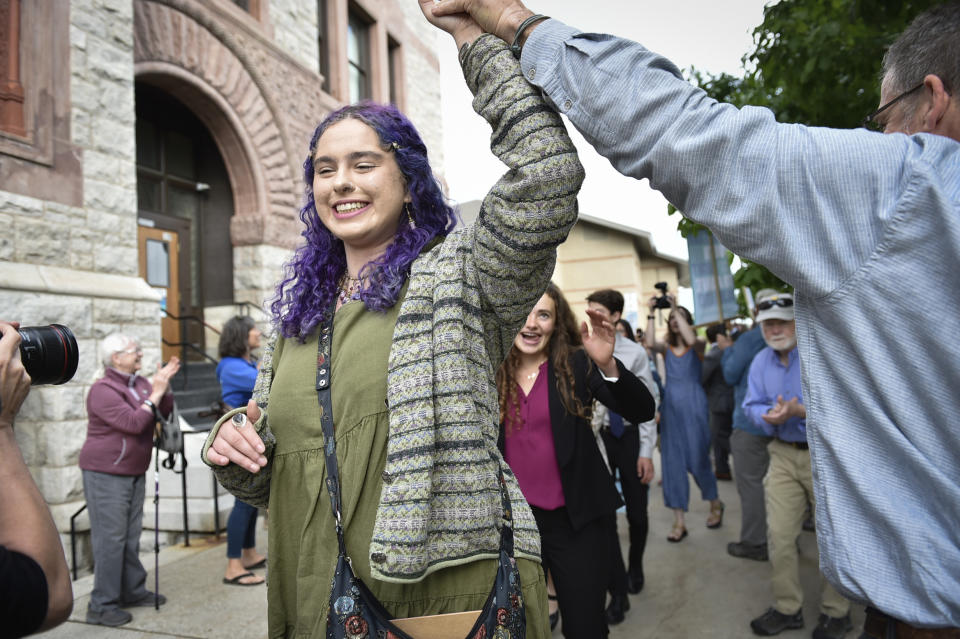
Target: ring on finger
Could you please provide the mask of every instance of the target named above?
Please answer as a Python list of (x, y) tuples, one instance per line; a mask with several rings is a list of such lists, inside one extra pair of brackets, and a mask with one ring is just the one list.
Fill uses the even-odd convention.
[(238, 430), (242, 429), (246, 425), (247, 421), (246, 415), (243, 413), (238, 413), (232, 416), (231, 421), (232, 425)]

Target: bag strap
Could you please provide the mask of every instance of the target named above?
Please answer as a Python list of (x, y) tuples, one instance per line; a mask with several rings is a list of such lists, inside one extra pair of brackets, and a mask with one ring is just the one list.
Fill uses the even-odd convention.
[[(320, 324), (320, 333), (318, 341), (316, 388), (321, 415), (320, 419), (324, 440), (324, 450), (327, 472), (326, 485), (335, 522), (340, 555), (346, 556), (346, 550), (342, 522), (342, 505), (336, 449), (331, 393), (331, 357), (333, 337), (333, 319), (335, 306), (332, 306)], [(491, 452), (491, 459), (498, 464), (498, 476), (503, 516), (503, 525), (501, 529), (501, 549), (506, 551), (509, 557), (514, 557), (513, 524), (511, 502), (506, 485), (506, 480), (499, 460)]]

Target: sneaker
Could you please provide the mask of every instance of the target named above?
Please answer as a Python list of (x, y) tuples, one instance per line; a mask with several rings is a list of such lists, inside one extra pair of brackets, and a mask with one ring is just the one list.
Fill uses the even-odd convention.
[[(155, 604), (155, 597), (154, 593), (148, 590), (144, 595), (137, 599), (129, 602), (125, 602), (120, 605), (124, 608), (135, 607), (153, 607)], [(155, 596), (158, 600), (160, 606), (164, 605), (168, 599), (162, 594), (160, 594)]]
[(812, 634), (813, 639), (842, 639), (853, 627), (849, 614), (837, 618), (831, 617), (826, 614), (820, 613), (818, 623)]
[(117, 627), (129, 623), (132, 619), (132, 614), (118, 608), (111, 608), (98, 612), (94, 612), (88, 609), (85, 621), (89, 624), (103, 625), (111, 627)]
[(755, 545), (742, 542), (732, 542), (727, 545), (727, 551), (731, 556), (759, 561), (768, 561), (768, 552), (766, 544)]
[(771, 607), (762, 615), (752, 620), (750, 623), (751, 628), (755, 634), (763, 636), (770, 636), (778, 634), (785, 630), (802, 628), (804, 624), (801, 610), (792, 615), (783, 614)]

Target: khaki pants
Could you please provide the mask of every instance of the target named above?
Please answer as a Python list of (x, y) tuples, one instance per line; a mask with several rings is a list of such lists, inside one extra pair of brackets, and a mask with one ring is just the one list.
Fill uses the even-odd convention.
[[(792, 615), (802, 609), (803, 593), (799, 577), (799, 556), (796, 541), (800, 533), (807, 503), (814, 504), (810, 456), (808, 450), (799, 449), (778, 440), (774, 440), (769, 443), (770, 463), (764, 482), (765, 500), (768, 531), (768, 548), (772, 571), (772, 581), (775, 609), (783, 614)], [(821, 575), (821, 594), (820, 611), (831, 617), (842, 617), (848, 613), (850, 605)]]

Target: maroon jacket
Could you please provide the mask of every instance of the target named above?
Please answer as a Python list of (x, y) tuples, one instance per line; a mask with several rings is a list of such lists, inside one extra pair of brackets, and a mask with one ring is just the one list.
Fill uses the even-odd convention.
[[(108, 367), (104, 375), (93, 384), (87, 398), (87, 409), (89, 420), (86, 440), (79, 455), (79, 465), (81, 469), (101, 472), (110, 474), (131, 476), (143, 474), (149, 466), (155, 429), (155, 419), (151, 413), (139, 407), (152, 391), (152, 386), (146, 378), (136, 375), (129, 375)], [(169, 415), (173, 406), (173, 395), (168, 392), (161, 400), (158, 408), (162, 414)]]

